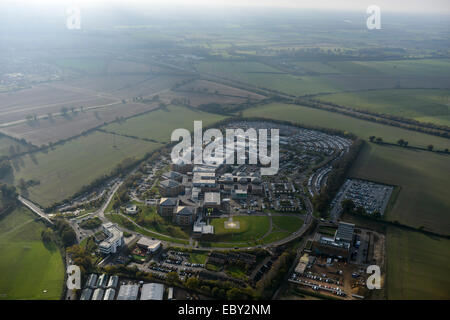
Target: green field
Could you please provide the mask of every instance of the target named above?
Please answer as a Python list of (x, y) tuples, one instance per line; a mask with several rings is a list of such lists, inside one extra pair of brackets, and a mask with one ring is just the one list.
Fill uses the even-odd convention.
[(407, 150), (403, 148), (395, 147), (381, 146), (374, 144), (367, 144), (351, 169), (350, 176), (376, 181), (401, 187), (400, 192), (392, 208), (388, 213), (387, 219), (393, 221), (397, 220), (402, 223), (415, 227), (425, 226), (426, 229), (445, 234), (449, 234), (450, 226), (450, 193), (448, 177), (446, 173), (450, 172), (450, 156), (422, 151)]
[(6, 136), (4, 136), (0, 135), (0, 158), (4, 156), (10, 156), (12, 151), (11, 146), (13, 146), (14, 152), (15, 153), (17, 153), (17, 151), (22, 152), (27, 151), (28, 147)]
[(449, 265), (450, 261), (450, 240), (441, 238), (432, 238), (417, 232), (406, 231), (389, 226), (387, 234), (387, 293), (389, 299), (450, 299), (450, 279), (448, 276), (450, 269)]
[(296, 105), (279, 103), (273, 103), (256, 107), (245, 110), (243, 114), (247, 117), (262, 117), (279, 120), (291, 121), (296, 123), (337, 129), (353, 133), (361, 138), (368, 139), (368, 137), (373, 135), (378, 137), (382, 137), (384, 141), (388, 141), (396, 143), (400, 138), (407, 140), (411, 146), (418, 146), (425, 147), (430, 144), (433, 144), (435, 148), (443, 149), (450, 148), (450, 140), (443, 138), (395, 127), (372, 122), (351, 117), (332, 112), (305, 107)]
[(253, 241), (257, 240), (265, 235), (269, 230), (269, 218), (265, 216), (237, 216), (233, 217), (233, 221), (239, 221), (240, 225), (240, 229), (225, 229), (224, 222), (228, 220), (228, 218), (220, 218), (212, 219), (211, 223), (214, 227), (214, 242), (238, 242)]
[(159, 109), (141, 116), (129, 119), (125, 122), (120, 124), (115, 123), (108, 125), (103, 128), (108, 131), (144, 138), (152, 139), (164, 143), (170, 142), (172, 130), (179, 128), (184, 128), (189, 130), (193, 130), (194, 120), (203, 120), (203, 127), (224, 119), (226, 117), (220, 115), (203, 112), (195, 109), (177, 106), (170, 106), (166, 109)]
[(205, 264), (207, 260), (207, 254), (203, 253), (198, 253), (192, 252), (188, 258), (188, 261), (192, 263)]
[(23, 156), (14, 162), (14, 176), (16, 184), (22, 178), (26, 180), (32, 179), (39, 180), (41, 184), (28, 188), (29, 199), (45, 207), (70, 196), (79, 191), (82, 186), (87, 185), (97, 178), (107, 174), (123, 160), (127, 158), (139, 158), (160, 146), (159, 144), (118, 136), (114, 137), (110, 134), (96, 132), (85, 136), (81, 137), (56, 147), (51, 151), (34, 153), (33, 157)]
[(257, 62), (236, 62), (201, 62), (197, 68), (202, 72), (211, 73), (219, 76), (237, 80), (243, 82), (256, 86), (271, 89), (290, 94), (297, 95), (301, 95), (322, 92), (332, 92), (336, 91), (331, 84), (327, 83), (326, 79), (308, 76), (297, 76), (282, 72), (279, 70)]
[[(239, 61), (211, 61), (200, 62), (197, 67), (200, 72), (204, 72), (227, 78), (236, 80), (256, 86), (275, 90), (289, 94), (298, 95), (340, 92), (338, 91), (377, 89), (393, 89), (398, 87), (407, 88), (448, 88), (450, 81), (449, 73), (450, 69), (450, 60), (444, 59), (425, 59), (419, 60), (369, 61), (317, 62), (305, 61), (291, 63), (295, 67), (282, 71), (259, 62)], [(293, 74), (294, 71), (301, 74)]]
[(319, 100), (326, 102), (331, 102), (339, 105), (351, 107), (356, 109), (373, 111), (378, 113), (389, 114), (417, 120), (427, 122), (450, 126), (450, 114), (449, 110), (450, 98), (450, 90), (418, 89), (395, 89), (393, 90), (384, 90), (368, 91), (349, 93), (342, 93), (320, 96)]
[(178, 226), (174, 224), (170, 221), (161, 217), (156, 211), (155, 207), (148, 207), (141, 204), (137, 204), (141, 211), (135, 216), (130, 216), (131, 220), (132, 219), (141, 226), (145, 227), (146, 229), (172, 237), (183, 239), (188, 239), (189, 235), (182, 229)]
[(117, 223), (118, 225), (131, 231), (137, 232), (141, 234), (149, 237), (158, 239), (164, 241), (175, 243), (184, 244), (189, 244), (189, 240), (177, 239), (167, 236), (160, 235), (149, 231), (145, 228), (137, 226), (123, 216), (118, 214), (113, 213), (111, 214), (106, 214), (107, 219), (114, 223)]
[(283, 231), (287, 231), (291, 233), (297, 231), (303, 224), (303, 220), (294, 216), (272, 216), (273, 227), (279, 229)]
[(104, 58), (94, 57), (90, 58), (85, 57), (81, 58), (71, 58), (57, 59), (53, 62), (58, 66), (63, 68), (67, 68), (81, 72), (89, 74), (101, 74), (105, 72), (108, 65), (108, 61)]
[(450, 69), (450, 59), (416, 59), (414, 60), (401, 60), (379, 61), (332, 61), (327, 63), (328, 66), (335, 69), (338, 73), (353, 74), (359, 74), (368, 76), (380, 74), (387, 75), (394, 77), (405, 76), (415, 76), (419, 78), (437, 76), (444, 76), (448, 77)]
[[(64, 266), (61, 254), (58, 248), (54, 245), (45, 245), (41, 240), (40, 232), (45, 229), (45, 225), (41, 222), (37, 222), (34, 215), (25, 208), (19, 208), (8, 215), (0, 219), (0, 272), (2, 276), (0, 278), (0, 299), (60, 299), (62, 293), (64, 278)], [(46, 293), (42, 292), (47, 289)]]

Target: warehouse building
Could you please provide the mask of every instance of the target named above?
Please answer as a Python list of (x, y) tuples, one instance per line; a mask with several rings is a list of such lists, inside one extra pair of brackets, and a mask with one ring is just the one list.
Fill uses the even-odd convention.
[(114, 275), (112, 276), (111, 276), (108, 282), (108, 283), (107, 287), (110, 288), (115, 288), (113, 289), (117, 288), (118, 283), (119, 279), (119, 277), (115, 275)]
[(139, 289), (139, 286), (137, 285), (122, 285), (119, 290), (118, 297), (117, 295), (117, 300), (137, 300), (138, 293)]
[(99, 288), (106, 288), (107, 286), (108, 280), (108, 276), (105, 274), (103, 274), (99, 276), (97, 286)]
[(164, 289), (164, 285), (163, 284), (155, 283), (147, 283), (149, 284), (144, 284), (142, 288), (140, 300), (163, 300)]
[(98, 289), (95, 289), (94, 294), (93, 292), (92, 300), (103, 300), (104, 292), (104, 290), (100, 288), (96, 288)]
[(114, 300), (115, 294), (116, 294), (115, 289), (111, 288), (110, 288), (106, 290), (104, 295), (103, 300)]
[(91, 299), (93, 290), (89, 288), (85, 288), (82, 292), (80, 298), (80, 300), (89, 300)]
[(90, 274), (86, 282), (86, 283), (85, 287), (94, 289), (97, 288), (97, 284), (98, 276), (95, 274)]
[(355, 225), (350, 223), (344, 222), (339, 222), (338, 228), (335, 235), (335, 242), (340, 243), (346, 244), (346, 246), (350, 247), (350, 245), (353, 239)]

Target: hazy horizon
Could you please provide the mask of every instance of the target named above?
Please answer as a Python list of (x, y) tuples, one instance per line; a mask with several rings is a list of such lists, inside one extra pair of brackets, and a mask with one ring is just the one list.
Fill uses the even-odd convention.
[(428, 1), (416, 0), (399, 0), (395, 1), (385, 0), (342, 0), (338, 2), (331, 0), (317, 0), (313, 1), (295, 0), (186, 0), (130, 0), (125, 2), (120, 0), (15, 0), (4, 0), (0, 5), (7, 6), (15, 5), (18, 6), (43, 6), (47, 9), (54, 7), (68, 6), (72, 5), (84, 8), (106, 7), (110, 8), (115, 7), (124, 7), (129, 10), (136, 9), (155, 9), (155, 6), (164, 8), (177, 7), (209, 8), (213, 7), (222, 8), (243, 8), (247, 7), (256, 8), (277, 8), (300, 9), (306, 9), (330, 11), (340, 11), (365, 12), (367, 7), (371, 5), (376, 5), (380, 7), (382, 12), (389, 13), (443, 14), (447, 15), (450, 14), (450, 3), (446, 0), (432, 0)]

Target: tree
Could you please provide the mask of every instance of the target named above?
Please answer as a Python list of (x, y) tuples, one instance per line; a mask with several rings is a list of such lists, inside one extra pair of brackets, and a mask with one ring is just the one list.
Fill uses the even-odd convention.
[(237, 288), (233, 288), (227, 291), (227, 299), (230, 300), (242, 300), (246, 298), (246, 295)]
[(344, 213), (351, 213), (355, 209), (355, 205), (352, 199), (346, 199), (341, 202), (341, 203), (343, 210)]
[(369, 138), (370, 142), (374, 142), (374, 141), (376, 137), (374, 136), (370, 136)]
[(62, 233), (62, 241), (65, 247), (72, 245), (76, 242), (76, 234), (73, 229), (69, 228), (71, 229), (66, 228)]
[(383, 141), (384, 140), (380, 137), (377, 137), (376, 139), (376, 143), (382, 143)]
[(189, 289), (194, 290), (194, 289), (198, 289), (199, 285), (199, 282), (198, 278), (194, 277), (191, 277), (186, 280), (186, 285)]
[(174, 284), (178, 283), (180, 280), (177, 272), (169, 272), (167, 275), (166, 279), (169, 283)]
[(432, 151), (434, 147), (431, 143), (430, 145), (427, 146), (427, 150), (430, 151)]
[(398, 145), (403, 146), (405, 141), (403, 139), (399, 139), (397, 142), (397, 144), (400, 144)]

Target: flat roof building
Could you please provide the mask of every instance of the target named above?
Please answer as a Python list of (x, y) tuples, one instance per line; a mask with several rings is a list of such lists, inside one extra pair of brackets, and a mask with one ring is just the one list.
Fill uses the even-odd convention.
[(353, 239), (355, 224), (353, 224), (345, 222), (339, 222), (337, 232), (336, 230), (335, 239), (336, 242), (340, 242), (351, 243)]
[(117, 295), (117, 300), (137, 300), (139, 286), (137, 285), (122, 285), (119, 290), (118, 297)]
[(221, 204), (220, 193), (218, 192), (206, 192), (204, 196), (204, 206), (206, 207), (215, 208), (219, 208)]
[(123, 243), (123, 232), (119, 229), (117, 225), (110, 222), (109, 223), (103, 224), (102, 227), (103, 227), (103, 231), (107, 236), (107, 238), (102, 241), (99, 245), (99, 249), (101, 253), (106, 254), (115, 253), (117, 252), (117, 248), (121, 246)]
[(141, 295), (140, 300), (163, 300), (164, 289), (164, 285), (163, 284), (155, 283), (147, 283), (142, 286)]
[(138, 247), (139, 247), (144, 250), (148, 252), (146, 253), (155, 253), (160, 247), (161, 249), (161, 241), (157, 240), (152, 240), (146, 237), (141, 237), (137, 243)]

